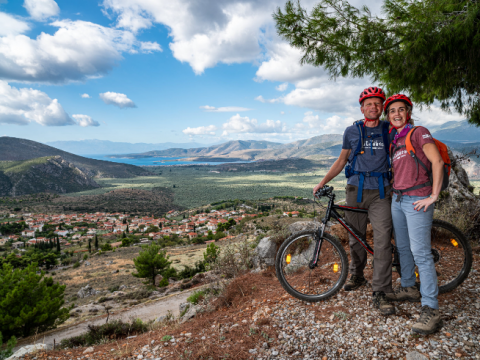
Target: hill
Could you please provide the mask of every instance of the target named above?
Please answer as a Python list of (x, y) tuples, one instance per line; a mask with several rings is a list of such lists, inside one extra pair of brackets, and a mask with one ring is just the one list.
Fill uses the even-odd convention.
[(252, 150), (269, 149), (281, 147), (282, 143), (277, 143), (265, 141), (243, 140), (234, 140), (236, 141), (231, 141), (221, 144), (208, 147), (195, 148), (191, 149), (173, 148), (165, 150), (158, 150), (146, 152), (145, 153), (121, 155), (112, 155), (111, 158), (134, 158), (157, 157), (177, 157), (206, 156), (210, 157), (217, 156), (225, 156), (235, 152), (247, 150)]
[(72, 164), (89, 177), (106, 178), (128, 178), (138, 176), (148, 176), (152, 174), (143, 168), (132, 165), (111, 162), (91, 159), (86, 158), (63, 151), (34, 141), (11, 137), (0, 137), (0, 161), (19, 161), (32, 160), (41, 157), (59, 156), (64, 160)]
[(48, 142), (45, 144), (74, 154), (81, 155), (115, 154), (120, 154), (137, 153), (174, 148), (185, 148), (185, 149), (202, 147), (204, 144), (197, 143), (193, 142), (189, 143), (174, 143), (170, 142), (153, 144), (149, 143), (138, 143), (116, 142), (104, 140), (94, 140), (68, 141), (60, 141)]
[(461, 141), (478, 141), (480, 138), (480, 128), (470, 124), (466, 121), (451, 121), (435, 127), (428, 127), (434, 137), (440, 140)]
[(97, 183), (78, 168), (72, 164), (66, 161), (59, 156), (45, 157), (22, 161), (0, 161), (0, 196), (18, 196), (42, 192), (65, 193), (83, 191), (100, 187)]

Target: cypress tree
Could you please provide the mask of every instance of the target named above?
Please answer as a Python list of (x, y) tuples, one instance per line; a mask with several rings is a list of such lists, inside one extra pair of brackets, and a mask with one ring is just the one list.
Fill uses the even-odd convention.
[(61, 250), (60, 249), (60, 244), (58, 236), (56, 240), (57, 253), (58, 252), (59, 254)]
[(95, 240), (94, 245), (96, 250), (98, 250), (99, 245), (98, 242), (98, 238), (96, 234), (95, 236)]
[(91, 239), (89, 239), (88, 242), (88, 250), (90, 254), (92, 250), (91, 249)]

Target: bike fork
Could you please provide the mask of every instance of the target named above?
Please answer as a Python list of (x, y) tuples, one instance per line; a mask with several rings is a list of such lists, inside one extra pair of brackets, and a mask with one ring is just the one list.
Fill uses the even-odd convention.
[(313, 259), (310, 261), (309, 266), (310, 269), (314, 269), (317, 265), (318, 260), (323, 240), (323, 235), (325, 227), (325, 224), (322, 223), (316, 234), (316, 244), (313, 256)]

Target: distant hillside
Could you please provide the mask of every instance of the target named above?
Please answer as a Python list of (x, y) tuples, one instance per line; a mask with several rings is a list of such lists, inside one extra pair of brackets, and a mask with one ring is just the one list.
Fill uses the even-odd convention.
[(252, 150), (276, 148), (282, 146), (282, 143), (277, 143), (265, 141), (243, 140), (238, 140), (234, 141), (230, 141), (223, 144), (205, 147), (191, 149), (171, 148), (173, 149), (151, 151), (138, 154), (116, 155), (109, 156), (112, 158), (134, 158), (157, 157), (169, 157), (214, 156), (226, 156), (234, 152), (246, 150)]
[(431, 132), (434, 137), (440, 140), (463, 141), (479, 141), (480, 137), (480, 127), (476, 127), (470, 124), (466, 121), (451, 121), (439, 126), (435, 127), (429, 127)]
[(299, 140), (291, 143), (285, 144), (281, 147), (297, 147), (314, 145), (328, 143), (337, 142), (341, 142), (343, 139), (343, 134), (324, 134), (326, 135), (321, 135), (317, 136), (307, 139), (303, 140)]
[(161, 150), (173, 148), (185, 148), (185, 149), (202, 147), (206, 145), (192, 142), (190, 143), (174, 143), (170, 142), (153, 144), (147, 143), (137, 143), (117, 142), (102, 140), (83, 140), (79, 141), (60, 141), (48, 142), (45, 144), (74, 154), (81, 155), (116, 154), (140, 153), (155, 150)]
[(59, 156), (45, 157), (22, 161), (0, 161), (0, 196), (20, 196), (42, 192), (65, 193), (83, 191), (100, 187), (96, 182), (74, 165), (66, 161)]
[(20, 161), (36, 159), (36, 158), (50, 156), (60, 156), (66, 161), (74, 165), (89, 177), (110, 178), (125, 178), (137, 176), (147, 176), (152, 174), (143, 168), (132, 165), (90, 159), (75, 155), (43, 144), (37, 142), (24, 139), (9, 137), (0, 137), (0, 161)]

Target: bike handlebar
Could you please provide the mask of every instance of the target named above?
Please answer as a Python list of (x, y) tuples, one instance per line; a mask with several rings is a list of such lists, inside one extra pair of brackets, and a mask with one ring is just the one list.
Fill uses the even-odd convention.
[(329, 195), (332, 193), (334, 188), (325, 185), (324, 187), (320, 189), (315, 193), (315, 197), (318, 198)]

